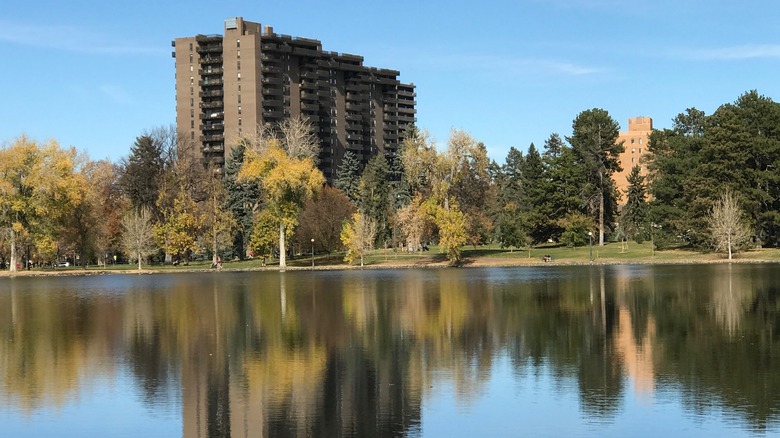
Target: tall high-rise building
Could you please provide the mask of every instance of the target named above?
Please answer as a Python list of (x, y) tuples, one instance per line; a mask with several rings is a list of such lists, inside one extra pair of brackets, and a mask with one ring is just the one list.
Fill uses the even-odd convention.
[(646, 165), (641, 162), (641, 158), (647, 153), (647, 143), (653, 128), (652, 118), (643, 116), (628, 119), (628, 131), (620, 132), (618, 138), (618, 142), (623, 141), (624, 151), (619, 157), (619, 161), (622, 171), (612, 175), (617, 188), (622, 197), (618, 203), (625, 204), (627, 200), (627, 193), (628, 183), (627, 178), (631, 172), (632, 168), (637, 165), (640, 166), (640, 171), (643, 176), (647, 174)]
[(345, 152), (352, 151), (363, 164), (380, 151), (391, 156), (396, 152), (407, 127), (415, 122), (415, 85), (400, 83), (398, 71), (364, 66), (362, 56), (323, 51), (320, 41), (275, 34), (272, 28), (237, 17), (224, 20), (224, 35), (199, 35), (175, 39), (172, 43), (176, 69), (176, 92), (177, 128), (180, 136), (190, 141), (206, 160), (219, 164), (223, 163), (242, 136), (251, 136), (259, 125), (274, 125), (288, 117), (309, 118), (320, 143), (319, 166), (328, 179), (332, 180)]

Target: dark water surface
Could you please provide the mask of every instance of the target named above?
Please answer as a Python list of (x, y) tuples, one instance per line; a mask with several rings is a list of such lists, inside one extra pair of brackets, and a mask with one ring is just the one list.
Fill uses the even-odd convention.
[(333, 436), (768, 436), (780, 433), (780, 265), (723, 265), (701, 266), (634, 266), (324, 272), (221, 273), (0, 279), (0, 436), (183, 436), (188, 437)]

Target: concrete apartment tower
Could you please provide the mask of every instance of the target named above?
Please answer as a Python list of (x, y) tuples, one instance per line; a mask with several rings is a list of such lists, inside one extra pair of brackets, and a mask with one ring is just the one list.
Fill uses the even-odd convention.
[(207, 161), (222, 165), (242, 136), (253, 134), (258, 126), (274, 125), (288, 117), (307, 117), (314, 126), (320, 144), (319, 167), (331, 182), (346, 150), (352, 151), (364, 165), (376, 153), (395, 154), (408, 126), (415, 123), (415, 93), (413, 84), (403, 84), (398, 79), (399, 71), (363, 66), (361, 56), (322, 51), (321, 41), (276, 34), (271, 27), (237, 18), (227, 18), (224, 23), (224, 35), (199, 35), (175, 39), (172, 43), (176, 72), (177, 129), (182, 138), (191, 142)]
[(625, 149), (619, 158), (620, 165), (623, 170), (612, 175), (618, 190), (622, 197), (619, 201), (620, 204), (625, 204), (627, 200), (627, 194), (628, 183), (627, 178), (631, 172), (632, 168), (636, 165), (640, 166), (642, 175), (647, 175), (646, 165), (639, 160), (647, 153), (647, 144), (649, 136), (653, 129), (652, 118), (643, 116), (628, 119), (628, 131), (620, 132), (618, 138), (618, 142), (622, 141)]

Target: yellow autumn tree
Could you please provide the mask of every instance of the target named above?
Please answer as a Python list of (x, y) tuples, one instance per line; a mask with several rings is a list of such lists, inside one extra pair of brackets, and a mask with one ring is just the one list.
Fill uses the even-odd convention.
[(202, 217), (197, 213), (195, 203), (185, 192), (180, 192), (180, 196), (174, 199), (172, 208), (164, 213), (164, 219), (153, 227), (154, 236), (158, 244), (164, 249), (166, 253), (183, 256), (186, 264), (192, 251), (197, 249), (197, 238), (202, 227)]
[(290, 156), (277, 139), (270, 139), (261, 150), (253, 148), (246, 151), (244, 162), (238, 176), (239, 180), (259, 182), (265, 197), (266, 208), (272, 215), (278, 223), (279, 235), (279, 266), (281, 271), (286, 268), (286, 257), (285, 230), (292, 229), (297, 223), (297, 217), (305, 201), (314, 195), (325, 182), (324, 177), (314, 164), (313, 158), (308, 156)]
[(359, 258), (361, 267), (364, 267), (364, 256), (373, 248), (373, 244), (377, 231), (377, 225), (371, 218), (358, 211), (354, 213), (350, 221), (346, 221), (343, 226), (341, 234), (341, 240), (347, 249), (345, 256), (345, 261), (350, 263)]
[(23, 135), (13, 141), (10, 146), (0, 149), (0, 225), (7, 230), (10, 249), (10, 269), (15, 272), (18, 259), (17, 249), (23, 242), (26, 248), (34, 249), (42, 258), (51, 259), (56, 252), (56, 241), (63, 218), (67, 217), (72, 206), (82, 194), (83, 178), (74, 171), (75, 148), (62, 149), (54, 139), (45, 144), (41, 144)]

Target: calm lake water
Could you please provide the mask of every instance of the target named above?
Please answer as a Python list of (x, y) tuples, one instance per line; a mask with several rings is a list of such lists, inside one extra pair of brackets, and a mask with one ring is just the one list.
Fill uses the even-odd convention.
[(88, 436), (205, 437), (228, 436), (425, 436), (759, 436), (780, 434), (780, 265), (728, 265), (699, 266), (605, 266), (329, 272), (261, 272), (0, 279), (0, 436)]

